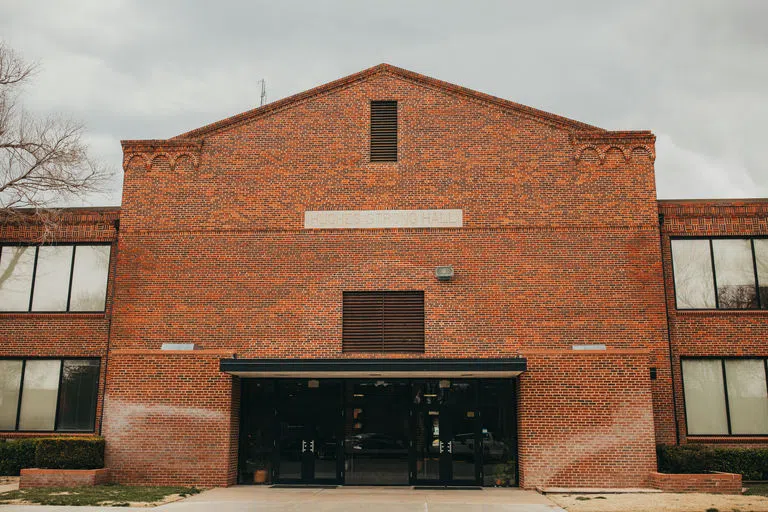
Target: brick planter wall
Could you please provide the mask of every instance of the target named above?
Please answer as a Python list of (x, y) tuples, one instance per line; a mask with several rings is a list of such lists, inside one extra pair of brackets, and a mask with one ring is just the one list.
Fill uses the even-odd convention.
[(667, 492), (699, 492), (725, 494), (741, 494), (742, 490), (742, 475), (729, 473), (689, 474), (668, 474), (653, 472), (650, 476), (650, 482), (652, 487)]
[(105, 468), (99, 469), (79, 470), (42, 469), (33, 468), (29, 469), (22, 469), (20, 473), (19, 488), (21, 489), (51, 487), (76, 487), (102, 485), (109, 482), (109, 469)]

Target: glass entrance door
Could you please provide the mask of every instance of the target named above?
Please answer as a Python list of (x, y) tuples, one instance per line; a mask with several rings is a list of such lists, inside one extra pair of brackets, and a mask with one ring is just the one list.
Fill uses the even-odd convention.
[(452, 382), (445, 380), (438, 382), (429, 382), (419, 383), (414, 386), (414, 412), (415, 418), (413, 432), (416, 462), (415, 481), (420, 484), (460, 485), (476, 485), (480, 483), (479, 461), (481, 453), (481, 443), (480, 426), (474, 400), (475, 388), (470, 382)]
[(398, 379), (338, 379), (244, 379), (241, 395), (241, 414), (239, 483), (254, 483), (257, 471), (267, 468), (272, 483), (378, 485), (517, 485), (517, 443), (514, 382), (510, 380)]
[(458, 406), (451, 407), (447, 411), (445, 425), (446, 423), (444, 446), (447, 446), (446, 468), (444, 481), (451, 483), (472, 485), (479, 483), (478, 465), (476, 463), (479, 459), (480, 432), (477, 412), (472, 406), (466, 403), (464, 407)]
[(409, 481), (409, 444), (410, 382), (378, 379), (372, 380), (347, 382), (345, 403), (344, 484), (361, 485), (407, 485)]
[(277, 481), (281, 483), (340, 483), (341, 479), (340, 453), (341, 445), (341, 387), (339, 383), (330, 381), (323, 381), (321, 386), (319, 380), (292, 380), (279, 383), (280, 400), (278, 407), (279, 428)]

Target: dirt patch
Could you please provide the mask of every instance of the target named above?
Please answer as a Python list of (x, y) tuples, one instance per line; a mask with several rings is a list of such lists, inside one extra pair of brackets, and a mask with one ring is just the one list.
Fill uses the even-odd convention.
[(762, 496), (722, 495), (698, 493), (689, 493), (683, 494), (671, 493), (629, 494), (595, 494), (579, 495), (547, 494), (547, 497), (569, 512), (647, 512), (653, 510), (662, 510), (666, 512), (705, 512), (714, 509), (718, 512), (768, 512), (768, 498)]
[[(146, 508), (155, 507), (182, 500), (188, 497), (175, 494), (174, 495), (170, 495), (161, 500), (150, 502), (138, 502), (116, 501), (105, 501), (101, 502), (96, 506), (109, 507), (127, 507)], [(38, 503), (21, 499), (3, 501), (2, 504), (27, 505), (38, 505)], [(52, 495), (63, 495), (67, 493), (52, 493)]]
[(68, 488), (37, 488), (7, 491), (0, 494), (0, 504), (33, 504), (73, 506), (88, 505), (106, 507), (124, 507), (128, 506), (143, 507), (153, 507), (181, 500), (188, 496), (198, 493), (201, 489), (180, 487), (136, 487), (116, 485), (103, 485), (90, 487)]

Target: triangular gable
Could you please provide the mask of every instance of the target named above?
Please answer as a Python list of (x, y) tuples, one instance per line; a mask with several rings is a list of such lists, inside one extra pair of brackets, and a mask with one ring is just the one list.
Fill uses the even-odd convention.
[(191, 139), (200, 138), (270, 114), (311, 98), (330, 93), (376, 76), (385, 74), (448, 93), (487, 103), (541, 122), (571, 131), (604, 131), (601, 128), (480, 92), (423, 75), (384, 63), (359, 72), (265, 105), (204, 126), (177, 136), (173, 139)]

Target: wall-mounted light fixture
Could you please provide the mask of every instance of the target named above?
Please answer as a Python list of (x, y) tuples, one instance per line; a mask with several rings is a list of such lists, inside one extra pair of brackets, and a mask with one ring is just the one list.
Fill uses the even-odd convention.
[(452, 265), (447, 265), (445, 266), (437, 266), (435, 270), (435, 275), (439, 281), (447, 281), (452, 279), (454, 275), (454, 271)]

